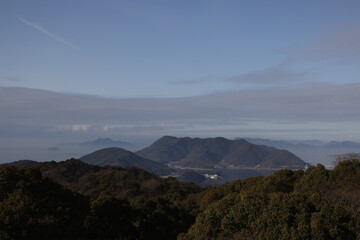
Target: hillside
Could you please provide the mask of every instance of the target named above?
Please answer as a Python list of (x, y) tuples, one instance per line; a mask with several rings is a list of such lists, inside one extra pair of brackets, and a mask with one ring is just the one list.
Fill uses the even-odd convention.
[(123, 141), (116, 141), (109, 138), (98, 138), (97, 140), (84, 142), (78, 144), (79, 146), (83, 146), (92, 148), (96, 148), (100, 149), (101, 148), (116, 147), (127, 148), (127, 149), (135, 147), (131, 144), (131, 143)]
[[(161, 178), (137, 168), (103, 167), (90, 165), (74, 159), (61, 162), (45, 162), (32, 166), (15, 167), (8, 164), (0, 165), (0, 239), (84, 239), (193, 240), (211, 239), (268, 240), (288, 239), (305, 240), (309, 239), (326, 240), (348, 239), (355, 240), (360, 238), (360, 161), (358, 156), (352, 155), (341, 158), (333, 170), (328, 170), (321, 164), (309, 168), (305, 171), (280, 170), (269, 176), (232, 181), (220, 186), (209, 186), (203, 189), (191, 183), (182, 183), (173, 178)], [(188, 172), (187, 177), (196, 177), (193, 172)]]
[(221, 168), (225, 167), (229, 168), (282, 168), (301, 169), (307, 164), (298, 157), (286, 150), (280, 150), (270, 147), (257, 145), (250, 143), (243, 139), (231, 140), (219, 137), (202, 139), (198, 138), (178, 138), (169, 136), (165, 136), (160, 139), (148, 147), (136, 152), (136, 154), (145, 158), (162, 163), (170, 163), (171, 167), (194, 168)]
[(170, 168), (161, 163), (146, 159), (135, 154), (122, 148), (113, 147), (109, 148), (102, 149), (86, 155), (80, 158), (80, 160), (86, 163), (95, 165), (104, 166), (119, 166), (124, 168), (129, 167), (137, 167), (158, 175), (166, 175), (171, 173), (172, 171)]
[(38, 164), (39, 164), (39, 162), (31, 160), (20, 160), (12, 162), (9, 163), (5, 163), (8, 165), (18, 167), (30, 166), (34, 166)]
[(187, 230), (194, 222), (197, 213), (195, 203), (189, 196), (199, 193), (201, 189), (193, 183), (182, 183), (173, 178), (160, 178), (143, 170), (132, 167), (125, 169), (118, 167), (102, 167), (90, 165), (74, 159), (60, 162), (45, 162), (32, 166), (15, 167), (7, 164), (0, 165), (0, 239), (123, 239), (136, 239), (143, 240), (158, 239), (175, 240), (178, 234)]
[[(313, 140), (315, 141), (296, 141), (274, 140), (270, 139), (256, 138), (246, 137), (245, 140), (251, 143), (259, 145), (264, 145), (277, 148), (280, 149), (284, 149), (303, 148), (307, 148), (309, 149), (322, 146), (326, 144), (326, 143), (319, 141)], [(240, 138), (234, 138), (237, 139), (242, 139)]]
[(270, 147), (274, 147), (280, 149), (288, 150), (296, 155), (306, 162), (312, 163), (314, 164), (319, 163), (323, 164), (328, 167), (332, 167), (332, 163), (336, 158), (337, 155), (342, 155), (352, 153), (360, 153), (360, 144), (356, 142), (348, 141), (337, 141), (325, 142), (317, 140), (306, 140), (302, 141), (286, 140), (277, 140), (257, 138), (252, 138), (246, 137), (245, 140), (251, 143), (261, 145), (265, 145)]
[(172, 178), (161, 178), (144, 170), (134, 167), (123, 168), (116, 166), (100, 166), (88, 164), (76, 159), (69, 159), (69, 160), (58, 162), (52, 161), (39, 163), (33, 168), (40, 170), (43, 176), (49, 178), (55, 182), (92, 198), (97, 198), (101, 193), (113, 196), (129, 198), (142, 195), (145, 196), (156, 196), (164, 194), (168, 191), (197, 191), (200, 189), (192, 184), (183, 184)]

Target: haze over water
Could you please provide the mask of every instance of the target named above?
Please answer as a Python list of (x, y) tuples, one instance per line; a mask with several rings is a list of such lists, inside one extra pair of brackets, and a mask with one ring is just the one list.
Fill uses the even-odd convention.
[[(133, 143), (140, 148), (165, 135), (199, 137), (256, 137), (283, 140), (360, 141), (360, 77), (360, 28), (359, 1), (346, 0), (342, 1), (329, 0), (292, 2), (288, 1), (136, 1), (38, 1), (3, 1), (0, 8), (0, 161), (4, 162), (30, 158), (36, 160), (61, 160), (66, 156), (78, 157), (89, 152), (85, 149), (65, 149), (57, 145), (62, 143), (91, 141), (100, 137), (108, 137)], [(311, 158), (316, 160), (316, 153), (309, 152)], [(59, 151), (49, 149), (57, 146)]]

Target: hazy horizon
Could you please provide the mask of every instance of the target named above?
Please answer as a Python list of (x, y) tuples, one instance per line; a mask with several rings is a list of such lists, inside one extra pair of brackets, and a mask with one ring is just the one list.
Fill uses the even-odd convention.
[[(0, 151), (9, 158), (21, 157), (37, 149), (46, 149), (62, 142), (81, 142), (103, 137), (132, 142), (150, 142), (164, 135), (199, 137), (253, 137), (283, 140), (360, 141), (360, 29), (360, 2), (352, 0), (339, 1), (331, 0), (289, 2), (285, 1), (149, 1), (61, 1), (19, 0), (1, 2), (0, 15), (0, 113)], [(56, 152), (37, 153), (45, 157)]]

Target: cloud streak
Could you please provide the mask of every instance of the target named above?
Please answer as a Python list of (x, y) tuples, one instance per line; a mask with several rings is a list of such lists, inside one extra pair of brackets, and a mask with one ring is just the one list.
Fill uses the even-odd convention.
[[(313, 133), (319, 133), (324, 134), (325, 130), (335, 134), (350, 126), (349, 122), (360, 122), (360, 113), (358, 106), (360, 102), (360, 83), (335, 85), (321, 84), (295, 89), (257, 89), (183, 98), (151, 99), (114, 99), (85, 96), (69, 95), (33, 89), (17, 88), (0, 88), (0, 111), (2, 115), (0, 122), (0, 135), (9, 136), (20, 129), (44, 129), (42, 134), (46, 135), (48, 131), (55, 135), (62, 131), (66, 134), (98, 134), (102, 132), (107, 134), (148, 135), (158, 136), (163, 133), (179, 135), (213, 134), (227, 136), (241, 132), (258, 134), (263, 129), (269, 129), (284, 135), (296, 131), (311, 129)], [(351, 129), (359, 129), (360, 124), (354, 124)], [(279, 125), (278, 121), (287, 122)], [(285, 130), (281, 130), (284, 126), (288, 126)]]
[(263, 84), (285, 83), (289, 83), (297, 81), (304, 81), (309, 74), (308, 72), (298, 72), (292, 71), (284, 67), (280, 66), (270, 68), (256, 71), (241, 75), (231, 77), (226, 80), (237, 83)]
[(2, 77), (3, 80), (11, 82), (19, 82), (22, 80), (20, 78), (8, 76), (6, 76)]
[(238, 84), (258, 86), (268, 86), (276, 84), (285, 85), (291, 85), (295, 83), (303, 83), (307, 82), (311, 78), (314, 73), (311, 71), (304, 71), (306, 70), (299, 71), (291, 70), (292, 64), (285, 62), (275, 66), (246, 73), (242, 74), (233, 75), (233, 76), (206, 77), (194, 80), (188, 80), (173, 82), (173, 84), (183, 84), (187, 85), (192, 84), (206, 84), (210, 82), (230, 82)]
[(318, 32), (317, 36), (310, 40), (308, 44), (301, 45), (294, 48), (292, 53), (289, 57), (290, 61), (313, 61), (313, 62), (339, 59), (348, 58), (360, 57), (360, 22), (356, 22), (351, 24), (346, 24), (338, 26), (332, 26), (330, 30), (323, 30)]
[(75, 132), (87, 132), (91, 127), (91, 125), (85, 124), (77, 124), (73, 125), (70, 125), (60, 126), (61, 129), (70, 131)]
[[(357, 66), (360, 60), (360, 22), (349, 23), (329, 26), (325, 29), (320, 29), (304, 43), (298, 45), (294, 45), (285, 52), (285, 60), (274, 66), (245, 73), (236, 73), (231, 76), (215, 76), (179, 81), (173, 83), (176, 84), (190, 85), (199, 84), (207, 84), (210, 82), (229, 82), (252, 87), (266, 87), (277, 84), (282, 86), (312, 82), (318, 82), (318, 75), (327, 75), (337, 69), (330, 69), (329, 66), (332, 68), (341, 68), (341, 65), (345, 63)], [(329, 65), (329, 63), (337, 63), (337, 65)]]
[(39, 25), (31, 22), (23, 18), (24, 17), (17, 16), (17, 19), (23, 23), (45, 34), (49, 37), (68, 46), (76, 49), (80, 49), (79, 47), (68, 41), (52, 33), (46, 29)]

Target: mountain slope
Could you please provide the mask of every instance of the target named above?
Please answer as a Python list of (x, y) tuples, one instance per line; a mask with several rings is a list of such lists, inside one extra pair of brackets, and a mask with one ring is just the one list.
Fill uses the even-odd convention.
[(118, 166), (126, 168), (127, 167), (136, 167), (141, 168), (150, 172), (158, 175), (162, 175), (169, 174), (172, 170), (163, 164), (138, 156), (136, 154), (121, 148), (113, 147), (111, 148), (107, 148), (93, 152), (80, 158), (80, 160), (86, 163), (95, 165), (104, 166)]
[(340, 142), (336, 141), (332, 141), (330, 142), (326, 145), (324, 146), (327, 148), (351, 148), (360, 149), (360, 144), (355, 142), (349, 141), (344, 141)]
[(131, 143), (123, 141), (116, 141), (109, 138), (98, 138), (97, 140), (84, 142), (79, 144), (81, 146), (95, 148), (104, 148), (115, 147), (128, 148), (132, 148), (134, 147)]
[(38, 163), (39, 165), (39, 162), (31, 160), (20, 160), (12, 162), (8, 163), (4, 163), (7, 165), (18, 167), (33, 166), (37, 165)]
[(272, 168), (303, 168), (306, 163), (293, 154), (285, 150), (280, 150), (270, 147), (257, 145), (250, 143), (243, 139), (231, 140), (219, 137), (202, 139), (198, 138), (178, 138), (169, 136), (165, 136), (150, 146), (135, 153), (145, 158), (164, 163), (169, 162), (171, 166), (178, 167), (203, 168), (230, 167), (240, 168), (245, 167)]
[[(247, 141), (254, 144), (260, 145), (264, 145), (277, 148), (280, 149), (301, 148), (314, 148), (318, 146), (323, 146), (325, 143), (313, 141), (314, 144), (318, 144), (316, 145), (312, 145), (308, 143), (311, 141), (304, 141), (294, 142), (282, 140), (275, 140), (258, 138), (254, 138), (246, 137), (248, 138), (243, 138)], [(239, 138), (234, 138), (237, 139), (241, 139)]]
[(329, 168), (333, 167), (333, 162), (336, 158), (336, 156), (341, 155), (352, 153), (360, 153), (360, 143), (349, 141), (338, 141), (324, 142), (317, 140), (276, 140), (256, 138), (250, 138), (246, 137), (245, 140), (251, 143), (260, 145), (264, 145), (281, 149), (287, 150), (293, 153), (298, 156), (305, 161), (316, 165), (316, 164), (320, 163), (324, 165)]
[[(82, 147), (99, 150), (100, 149), (114, 147), (118, 147), (128, 149), (132, 149), (136, 146), (128, 142), (124, 141), (120, 141), (114, 140), (110, 138), (98, 138), (92, 141), (78, 142), (69, 142), (58, 144), (57, 146), (62, 148), (65, 147)], [(52, 147), (55, 148), (57, 147)]]

